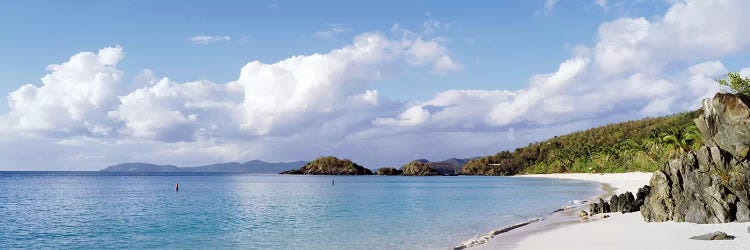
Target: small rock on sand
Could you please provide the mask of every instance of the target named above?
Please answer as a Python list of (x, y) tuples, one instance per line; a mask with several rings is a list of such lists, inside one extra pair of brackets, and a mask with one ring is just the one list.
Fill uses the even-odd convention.
[(728, 235), (726, 233), (719, 231), (715, 231), (717, 232), (690, 237), (690, 239), (697, 240), (731, 240), (735, 238), (734, 236)]

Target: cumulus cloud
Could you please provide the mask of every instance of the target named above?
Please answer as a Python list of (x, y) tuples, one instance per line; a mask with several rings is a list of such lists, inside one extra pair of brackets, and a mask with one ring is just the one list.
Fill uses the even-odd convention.
[[(373, 120), (373, 125), (399, 127), (407, 132), (420, 128), (426, 129), (439, 127), (443, 131), (462, 131), (468, 126), (474, 128), (539, 127), (582, 120), (626, 115), (633, 118), (673, 113), (697, 108), (701, 100), (721, 90), (713, 80), (728, 71), (720, 61), (710, 60), (728, 54), (746, 52), (750, 46), (750, 38), (740, 35), (749, 33), (746, 25), (750, 20), (737, 11), (750, 9), (747, 1), (686, 1), (675, 3), (664, 16), (651, 19), (642, 18), (623, 18), (604, 23), (599, 27), (596, 42), (592, 47), (581, 45), (572, 58), (562, 63), (556, 72), (532, 76), (526, 88), (514, 91), (477, 90), (473, 93), (474, 99), (468, 100), (451, 90), (436, 95), (433, 99), (412, 104), (404, 108), (402, 112), (394, 117), (384, 117)], [(453, 112), (463, 106), (469, 106), (484, 112)], [(445, 122), (453, 119), (465, 122)], [(678, 73), (664, 73), (670, 70)]]
[[(40, 85), (25, 85), (7, 95), (10, 111), (0, 117), (0, 127), (5, 135), (0, 140), (0, 150), (18, 162), (35, 158), (24, 151), (36, 147), (57, 161), (90, 161), (98, 164), (131, 161), (190, 164), (261, 159), (277, 161), (309, 159), (329, 154), (352, 158), (365, 164), (398, 164), (417, 158), (440, 158), (483, 155), (563, 133), (606, 123), (696, 109), (701, 99), (721, 90), (713, 80), (731, 70), (720, 61), (724, 56), (747, 52), (750, 46), (747, 27), (748, 17), (741, 14), (750, 8), (748, 1), (703, 0), (674, 2), (665, 15), (647, 18), (626, 17), (600, 24), (593, 43), (578, 45), (572, 56), (548, 72), (531, 76), (524, 88), (514, 90), (492, 89), (457, 89), (445, 90), (426, 100), (401, 103), (380, 95), (375, 82), (399, 76), (402, 71), (414, 66), (439, 75), (462, 70), (463, 65), (452, 57), (445, 38), (432, 35), (444, 26), (426, 22), (422, 32), (413, 32), (394, 25), (390, 34), (374, 32), (360, 34), (348, 45), (324, 53), (294, 56), (275, 62), (251, 61), (242, 67), (236, 80), (224, 83), (207, 81), (177, 82), (148, 70), (139, 75), (135, 86), (121, 86), (122, 73), (116, 66), (124, 57), (123, 48), (115, 47), (73, 55), (67, 62), (48, 66), (50, 73), (43, 77)], [(8, 142), (12, 136), (22, 136), (21, 143)], [(750, 75), (749, 67), (739, 70), (744, 76)]]
[(231, 41), (231, 37), (226, 35), (222, 36), (210, 36), (201, 35), (197, 36), (194, 36), (187, 39), (192, 43), (201, 45), (205, 45), (223, 42), (229, 42)]
[(9, 113), (1, 118), (0, 122), (6, 129), (20, 133), (41, 133), (49, 135), (66, 135), (77, 134), (106, 135), (111, 131), (108, 122), (101, 119), (102, 115), (112, 108), (116, 103), (116, 97), (120, 88), (119, 83), (123, 73), (115, 67), (124, 56), (124, 52), (120, 46), (103, 48), (96, 53), (88, 52), (79, 53), (71, 57), (66, 63), (48, 65), (47, 69), (50, 73), (41, 78), (42, 86), (27, 84), (12, 92), (8, 95)]
[[(437, 72), (457, 71), (461, 65), (452, 58), (440, 40), (423, 38), (419, 36), (401, 37), (396, 39), (375, 32), (358, 35), (350, 45), (322, 54), (296, 56), (271, 64), (256, 61), (250, 62), (241, 68), (239, 79), (226, 83), (215, 83), (208, 81), (178, 83), (166, 78), (158, 79), (153, 71), (146, 70), (136, 77), (141, 86), (131, 90), (118, 86), (122, 73), (115, 67), (124, 55), (122, 47), (104, 48), (97, 53), (83, 52), (73, 56), (68, 62), (48, 67), (52, 72), (42, 79), (43, 86), (25, 85), (9, 95), (10, 113), (1, 118), (2, 124), (11, 130), (37, 134), (85, 135), (96, 137), (133, 138), (169, 142), (187, 142), (201, 140), (251, 138), (261, 136), (287, 136), (312, 125), (334, 127), (342, 131), (355, 124), (362, 123), (366, 124), (391, 103), (387, 100), (382, 100), (377, 91), (369, 88), (372, 82), (398, 75), (403, 67), (426, 66)], [(357, 121), (342, 117), (357, 117)]]
[(750, 26), (744, 24), (750, 23), (750, 17), (743, 15), (744, 11), (750, 8), (750, 2), (734, 0), (723, 1), (715, 0), (705, 1), (687, 1), (675, 3), (663, 16), (650, 21), (645, 18), (623, 18), (601, 25), (598, 34), (598, 41), (594, 49), (596, 64), (599, 69), (609, 74), (616, 74), (631, 71), (637, 71), (657, 73), (672, 62), (690, 62), (697, 63), (700, 59), (713, 58), (730, 53), (746, 52), (750, 43), (750, 37), (745, 35), (750, 31)]

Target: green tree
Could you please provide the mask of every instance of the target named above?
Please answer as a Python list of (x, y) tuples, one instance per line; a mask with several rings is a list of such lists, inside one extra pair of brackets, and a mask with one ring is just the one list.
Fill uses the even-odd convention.
[(728, 79), (719, 79), (715, 80), (721, 85), (730, 87), (732, 91), (737, 94), (741, 94), (750, 96), (750, 78), (744, 78), (737, 72), (730, 72), (726, 75)]

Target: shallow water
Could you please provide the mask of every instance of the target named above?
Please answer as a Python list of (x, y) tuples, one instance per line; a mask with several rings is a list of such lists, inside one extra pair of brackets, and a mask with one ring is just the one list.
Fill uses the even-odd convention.
[[(569, 200), (586, 198), (597, 195), (599, 184), (583, 181), (525, 178), (460, 176), (456, 177), (304, 176), (181, 173), (157, 174), (137, 174), (86, 172), (0, 172), (0, 246), (11, 248), (195, 248), (351, 249), (445, 249), (479, 234), (533, 217), (545, 216)], [(175, 182), (180, 182), (180, 192), (174, 192)]]

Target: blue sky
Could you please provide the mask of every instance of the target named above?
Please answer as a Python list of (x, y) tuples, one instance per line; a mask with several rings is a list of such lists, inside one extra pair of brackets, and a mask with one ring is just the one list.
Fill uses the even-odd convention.
[[(9, 102), (0, 102), (0, 126), (7, 135), (0, 143), (0, 169), (97, 169), (109, 164), (130, 161), (143, 161), (181, 165), (259, 159), (274, 161), (306, 160), (326, 153), (355, 159), (374, 168), (420, 158), (440, 159), (488, 154), (563, 133), (607, 123), (696, 109), (699, 100), (719, 90), (711, 81), (727, 71), (740, 71), (750, 66), (747, 36), (746, 1), (601, 1), (524, 0), (520, 1), (280, 1), (1, 1), (0, 6), (0, 70), (0, 90)], [(99, 75), (112, 76), (103, 80), (90, 80)], [(35, 155), (24, 151), (31, 148), (40, 150)], [(361, 55), (372, 50), (378, 55)]]
[[(591, 43), (600, 22), (628, 14), (650, 16), (662, 11), (667, 5), (661, 2), (627, 4), (627, 10), (603, 9), (592, 1), (574, 1), (557, 3), (552, 11), (544, 11), (544, 1), (478, 1), (471, 3), (448, 1), (315, 1), (227, 1), (218, 3), (197, 1), (3, 1), (0, 6), (0, 33), (11, 34), (0, 39), (0, 58), (1, 92), (7, 93), (26, 83), (38, 83), (48, 64), (64, 61), (73, 53), (117, 45), (124, 46), (127, 56), (118, 67), (125, 71), (125, 79), (131, 79), (143, 69), (149, 69), (178, 81), (206, 80), (225, 82), (236, 79), (240, 67), (250, 61), (275, 62), (291, 56), (325, 52), (346, 45), (356, 34), (373, 31), (388, 32), (394, 24), (411, 29), (421, 29), (425, 22), (434, 21), (451, 26), (441, 31), (454, 56), (467, 65), (464, 71), (448, 75), (430, 76), (420, 69), (411, 70), (405, 75), (379, 83), (383, 94), (405, 101), (425, 99), (442, 90), (454, 88), (515, 89), (523, 87), (530, 75), (555, 69), (559, 63), (571, 54), (570, 50), (579, 43)], [(231, 36), (231, 41), (207, 45), (191, 44), (187, 38), (198, 36)], [(344, 31), (328, 39), (319, 39), (313, 34), (330, 29), (332, 25), (339, 25)], [(6, 110), (8, 105), (2, 104), (0, 110)]]

